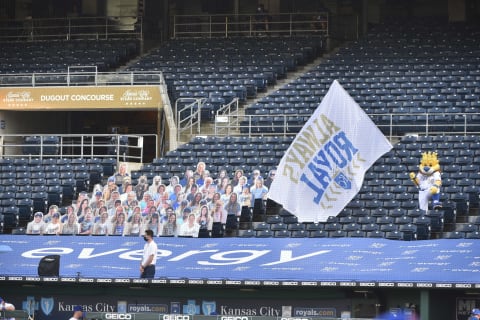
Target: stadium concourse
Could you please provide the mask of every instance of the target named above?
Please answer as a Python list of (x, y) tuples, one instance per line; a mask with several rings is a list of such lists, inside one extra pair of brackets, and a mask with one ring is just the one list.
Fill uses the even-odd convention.
[[(197, 137), (129, 172), (131, 183), (136, 187), (145, 176), (149, 187), (158, 176), (167, 187), (173, 176), (179, 176), (203, 161), (215, 180), (223, 169), (231, 179), (240, 168), (249, 179), (255, 169), (265, 178), (277, 165), (303, 124), (319, 104), (333, 79), (337, 79), (393, 143), (393, 149), (383, 156), (367, 171), (362, 189), (340, 213), (323, 222), (298, 222), (294, 214), (270, 203), (264, 215), (256, 216), (255, 221), (238, 221), (234, 230), (215, 238), (195, 239), (176, 237), (156, 237), (163, 258), (157, 266), (158, 279), (138, 280), (135, 271), (142, 238), (138, 237), (26, 235), (26, 225), (38, 210), (46, 215), (51, 205), (57, 205), (62, 215), (82, 191), (93, 200), (98, 184), (106, 185), (118, 169), (116, 161), (96, 155), (63, 157), (54, 150), (46, 156), (30, 150), (18, 157), (5, 155), (0, 161), (2, 226), (6, 234), (0, 236), (1, 271), (0, 286), (18, 308), (39, 318), (64, 317), (78, 304), (83, 306), (87, 318), (147, 319), (152, 313), (165, 314), (164, 319), (194, 319), (203, 315), (239, 318), (372, 318), (385, 311), (428, 319), (444, 317), (466, 319), (470, 310), (479, 304), (478, 280), (480, 145), (478, 114), (480, 73), (479, 28), (467, 25), (424, 21), (415, 23), (378, 25), (363, 37), (341, 47), (312, 69), (246, 108), (242, 127), (238, 135)], [(246, 102), (303, 64), (313, 61), (321, 52), (319, 38), (295, 37), (289, 40), (263, 37), (241, 41), (237, 39), (218, 40), (172, 41), (128, 64), (132, 71), (152, 69), (165, 73), (167, 91), (172, 101), (182, 97), (208, 97), (207, 119), (221, 105), (236, 97)], [(437, 151), (442, 169), (441, 207), (424, 211), (418, 209), (418, 190), (410, 180), (409, 172), (417, 170), (422, 152)], [(51, 254), (59, 272), (47, 275), (36, 274), (40, 258)], [(114, 63), (135, 55), (136, 46), (126, 45), (133, 50), (112, 50), (127, 54), (107, 62), (101, 61), (103, 67), (112, 68)], [(12, 61), (15, 72), (35, 72), (23, 65)], [(219, 54), (233, 59), (213, 64)], [(261, 52), (250, 54), (259, 43), (263, 44)], [(90, 45), (79, 42), (82, 52)], [(16, 85), (25, 85), (20, 76)]]

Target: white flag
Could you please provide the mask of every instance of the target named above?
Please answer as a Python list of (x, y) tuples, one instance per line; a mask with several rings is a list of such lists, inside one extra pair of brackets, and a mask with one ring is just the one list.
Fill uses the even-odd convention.
[(392, 148), (391, 144), (368, 116), (335, 79), (319, 106), (298, 134), (282, 158), (278, 167), (276, 176), (269, 191), (269, 198), (284, 206), (284, 208), (297, 216), (300, 222), (323, 222), (330, 216), (336, 216), (351, 200), (359, 191), (363, 182), (365, 172), (377, 159)]

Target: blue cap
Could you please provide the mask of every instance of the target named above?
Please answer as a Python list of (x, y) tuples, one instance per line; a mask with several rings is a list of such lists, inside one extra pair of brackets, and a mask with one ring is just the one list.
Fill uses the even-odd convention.
[(83, 310), (82, 306), (78, 305), (76, 306), (74, 306), (73, 311), (75, 312), (79, 311), (83, 311)]
[(471, 313), (473, 315), (480, 315), (480, 309), (476, 308), (472, 310)]
[(2, 303), (4, 301), (3, 298), (0, 297), (0, 303)]

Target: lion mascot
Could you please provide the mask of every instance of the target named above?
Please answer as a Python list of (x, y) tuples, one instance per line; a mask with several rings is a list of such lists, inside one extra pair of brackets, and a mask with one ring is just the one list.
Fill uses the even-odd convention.
[(436, 152), (426, 152), (422, 154), (422, 158), (419, 167), (418, 173), (411, 172), (409, 175), (412, 181), (419, 189), (419, 205), (420, 209), (427, 211), (429, 199), (431, 199), (433, 209), (437, 209), (442, 207), (440, 200), (440, 188), (442, 183), (441, 178), (440, 164)]

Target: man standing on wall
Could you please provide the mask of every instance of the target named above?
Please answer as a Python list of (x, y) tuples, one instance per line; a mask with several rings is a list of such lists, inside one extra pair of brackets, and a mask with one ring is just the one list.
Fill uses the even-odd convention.
[(140, 267), (140, 271), (141, 273), (140, 278), (154, 278), (155, 272), (155, 266), (157, 258), (157, 253), (158, 249), (156, 244), (153, 239), (153, 231), (149, 229), (145, 231), (144, 239), (146, 243), (144, 246), (143, 255)]

